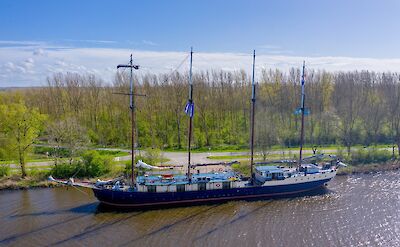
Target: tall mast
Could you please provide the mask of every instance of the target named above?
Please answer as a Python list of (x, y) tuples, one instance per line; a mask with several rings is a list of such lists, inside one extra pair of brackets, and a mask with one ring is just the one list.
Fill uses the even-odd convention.
[(139, 69), (139, 65), (133, 65), (132, 53), (130, 56), (130, 63), (128, 64), (122, 64), (117, 66), (117, 70), (119, 68), (130, 68), (130, 91), (128, 95), (130, 96), (130, 101), (131, 121), (131, 126), (132, 130), (131, 139), (131, 171), (132, 175), (131, 177), (131, 181), (133, 188), (135, 185), (135, 171), (134, 167), (135, 159), (134, 147), (135, 133), (135, 100), (134, 95), (133, 74), (133, 69)]
[(192, 71), (192, 65), (193, 49), (191, 46), (190, 58), (190, 62), (189, 81), (189, 93), (188, 102), (185, 108), (185, 113), (189, 116), (189, 120), (188, 141), (188, 157), (187, 178), (190, 183), (191, 181), (191, 143), (193, 119), (194, 111), (193, 92)]
[(305, 61), (303, 61), (302, 75), (301, 84), (301, 123), (300, 142), (299, 161), (298, 165), (299, 169), (301, 167), (302, 159), (302, 153), (304, 138), (304, 124), (305, 106), (305, 90), (304, 86), (305, 82)]
[(250, 161), (251, 169), (251, 182), (253, 182), (253, 176), (254, 156), (254, 132), (255, 112), (256, 93), (255, 76), (255, 49), (253, 52), (253, 57), (252, 76), (252, 90), (251, 103), (252, 107), (251, 112), (251, 139), (250, 143), (251, 153), (251, 163)]

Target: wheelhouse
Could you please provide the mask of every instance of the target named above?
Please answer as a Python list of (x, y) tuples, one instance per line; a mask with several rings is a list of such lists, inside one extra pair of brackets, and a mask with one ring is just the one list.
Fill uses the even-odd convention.
[(281, 168), (277, 166), (257, 166), (255, 169), (255, 176), (258, 181), (262, 182), (274, 180), (282, 180), (285, 178), (284, 175), (284, 170)]

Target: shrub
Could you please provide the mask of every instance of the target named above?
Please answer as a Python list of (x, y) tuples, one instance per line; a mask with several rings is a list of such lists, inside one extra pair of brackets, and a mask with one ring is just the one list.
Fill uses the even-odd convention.
[(351, 163), (354, 165), (360, 164), (379, 163), (383, 163), (389, 161), (392, 157), (392, 155), (389, 151), (385, 150), (381, 150), (374, 148), (361, 148), (363, 149), (359, 149), (356, 151), (351, 153)]
[(250, 167), (248, 163), (246, 163), (242, 162), (244, 163), (234, 164), (231, 166), (234, 171), (238, 173), (243, 175), (244, 176), (248, 176), (249, 178), (250, 174)]
[(0, 164), (0, 177), (9, 176), (10, 174), (11, 168), (10, 170), (10, 165), (6, 164)]
[[(124, 173), (128, 176), (131, 176), (132, 172), (131, 174), (131, 160), (127, 161), (125, 163)], [(136, 155), (135, 158), (135, 164), (140, 160), (141, 160), (146, 163), (147, 163), (146, 158), (140, 155)]]
[(70, 157), (71, 155), (71, 151), (65, 148), (59, 148), (40, 146), (35, 146), (34, 149), (34, 153), (37, 154), (42, 154), (44, 155), (48, 153), (50, 155), (48, 156), (66, 157)]
[(34, 167), (33, 167), (29, 169), (28, 174), (29, 176), (34, 178), (38, 180), (42, 180), (47, 178), (49, 174), (49, 171), (45, 170), (39, 170), (38, 168)]
[(144, 162), (149, 164), (150, 165), (157, 165), (162, 162), (163, 158), (163, 156), (161, 150), (157, 148), (147, 148), (146, 150), (145, 148), (145, 153), (143, 157), (143, 160)]
[(126, 153), (118, 150), (98, 150), (97, 152), (101, 155), (109, 155), (113, 156), (126, 155)]
[(73, 176), (79, 168), (79, 166), (76, 161), (71, 164), (68, 162), (63, 162), (65, 163), (61, 163), (54, 165), (54, 167), (50, 170), (51, 175), (57, 178), (69, 178)]
[(91, 150), (86, 152), (82, 155), (82, 159), (85, 172), (85, 176), (90, 177), (95, 177), (103, 175), (111, 171), (112, 165), (112, 157), (108, 156), (101, 156), (97, 151)]
[(96, 151), (92, 150), (90, 151), (86, 151), (82, 156), (82, 160), (76, 160), (69, 164), (68, 162), (62, 163), (55, 165), (51, 171), (51, 173), (54, 177), (63, 178), (69, 178), (73, 176), (80, 178), (86, 177), (88, 178), (101, 176), (111, 172), (112, 166), (112, 157), (108, 156), (102, 156)]

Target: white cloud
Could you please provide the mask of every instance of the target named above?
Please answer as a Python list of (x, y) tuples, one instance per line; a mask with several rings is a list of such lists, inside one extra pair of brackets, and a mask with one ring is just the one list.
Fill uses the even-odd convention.
[(263, 44), (265, 45), (260, 45), (257, 47), (259, 51), (261, 51), (268, 54), (278, 55), (283, 54), (293, 54), (293, 52), (285, 49), (280, 46), (267, 44)]
[[(188, 52), (167, 52), (106, 48), (72, 48), (40, 45), (40, 47), (35, 46), (29, 47), (24, 46), (16, 47), (11, 46), (5, 47), (0, 47), (0, 86), (36, 86), (45, 85), (47, 77), (58, 72), (93, 73), (109, 82), (113, 80), (116, 70), (116, 64), (129, 63), (129, 56), (133, 51), (134, 62), (142, 66), (140, 70), (135, 72), (140, 74), (151, 73), (170, 73), (179, 67), (179, 71), (187, 71), (189, 66), (188, 59)], [(385, 59), (338, 57), (301, 57), (282, 55), (265, 54), (256, 56), (256, 66), (258, 74), (261, 69), (279, 69), (286, 71), (292, 67), (300, 68), (303, 60), (307, 62), (307, 67), (311, 69), (331, 71), (370, 70), (381, 72), (391, 71), (400, 72), (400, 59)], [(202, 70), (216, 70), (220, 69), (231, 71), (243, 69), (250, 72), (252, 60), (251, 50), (248, 54), (240, 53), (199, 53), (195, 51), (193, 59), (194, 72)]]
[(0, 40), (0, 46), (38, 46), (46, 44), (44, 42), (36, 41), (22, 41), (4, 40)]
[(158, 44), (154, 42), (147, 40), (142, 40), (142, 43), (146, 45), (153, 46), (158, 46)]
[(111, 40), (88, 40), (90, 39), (83, 40), (67, 39), (64, 41), (79, 42), (91, 43), (106, 44), (113, 44), (118, 42)]
[(37, 49), (35, 49), (32, 53), (33, 55), (38, 56), (45, 56), (48, 54), (41, 48)]

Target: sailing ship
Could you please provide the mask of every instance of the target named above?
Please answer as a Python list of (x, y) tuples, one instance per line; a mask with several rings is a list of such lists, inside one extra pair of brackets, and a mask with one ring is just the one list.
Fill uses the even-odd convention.
[[(56, 180), (50, 176), (50, 180), (71, 185), (91, 188), (99, 201), (104, 204), (117, 207), (141, 208), (151, 206), (186, 205), (204, 203), (214, 203), (235, 200), (261, 199), (282, 196), (294, 195), (315, 190), (326, 185), (336, 174), (338, 166), (345, 165), (339, 161), (327, 163), (322, 166), (314, 164), (303, 164), (307, 159), (302, 159), (302, 150), (304, 134), (305, 98), (304, 84), (305, 80), (305, 66), (303, 62), (301, 105), (300, 110), (302, 117), (300, 144), (300, 159), (296, 161), (289, 161), (297, 163), (295, 167), (278, 165), (281, 163), (289, 163), (285, 161), (276, 161), (274, 165), (254, 162), (254, 130), (256, 95), (255, 70), (255, 50), (253, 54), (252, 76), (250, 148), (251, 152), (250, 164), (251, 176), (246, 177), (230, 169), (217, 172), (191, 173), (195, 168), (201, 166), (221, 165), (220, 163), (214, 164), (191, 164), (191, 145), (194, 110), (192, 71), (193, 52), (191, 48), (190, 55), (189, 86), (189, 95), (185, 110), (189, 118), (188, 137), (188, 160), (186, 173), (182, 175), (170, 174), (136, 176), (136, 169), (140, 166), (155, 168), (140, 161), (135, 165), (134, 139), (135, 129), (135, 95), (132, 74), (132, 69), (138, 69), (139, 65), (132, 65), (132, 54), (129, 65), (118, 65), (118, 67), (130, 68), (130, 106), (132, 123), (131, 182), (126, 184), (122, 178), (106, 181), (99, 181), (93, 184), (75, 182), (71, 179), (67, 181)], [(227, 167), (233, 163), (226, 163)]]

